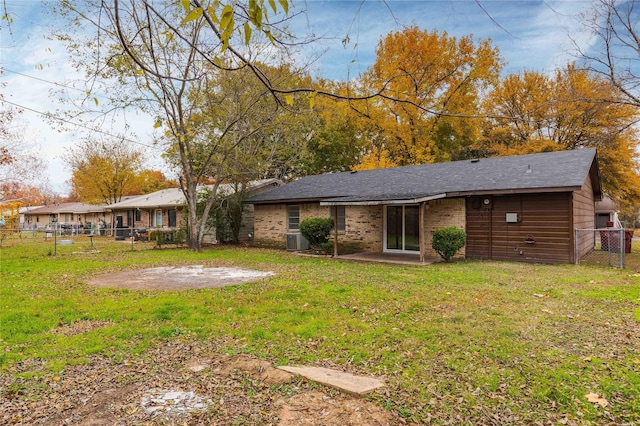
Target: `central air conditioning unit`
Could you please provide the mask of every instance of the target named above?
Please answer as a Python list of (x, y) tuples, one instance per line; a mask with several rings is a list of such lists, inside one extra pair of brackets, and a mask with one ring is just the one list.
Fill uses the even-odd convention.
[(309, 244), (307, 240), (299, 233), (290, 233), (286, 235), (286, 249), (291, 251), (304, 250), (309, 249)]

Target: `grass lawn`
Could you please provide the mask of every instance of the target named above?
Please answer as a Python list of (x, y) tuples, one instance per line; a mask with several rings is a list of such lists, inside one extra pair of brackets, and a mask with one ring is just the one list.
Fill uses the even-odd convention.
[[(640, 274), (632, 270), (569, 265), (552, 266), (494, 262), (461, 262), (420, 266), (350, 263), (324, 258), (299, 257), (283, 251), (225, 247), (198, 253), (172, 249), (152, 250), (152, 243), (137, 246), (94, 237), (99, 253), (74, 253), (89, 248), (89, 241), (76, 240), (72, 246), (58, 246), (54, 257), (52, 242), (38, 238), (5, 243), (0, 257), (0, 398), (15, 404), (51, 398), (68, 371), (107, 360), (115, 368), (133, 363), (160, 347), (187, 344), (195, 351), (199, 346), (213, 348), (220, 354), (250, 354), (277, 364), (335, 365), (343, 370), (382, 377), (388, 386), (366, 398), (392, 412), (396, 418), (420, 424), (640, 424)], [(100, 273), (156, 266), (188, 264), (241, 267), (276, 272), (274, 276), (234, 287), (180, 291), (138, 291), (88, 287), (87, 278)], [(86, 320), (103, 325), (78, 334), (55, 332)], [(296, 386), (269, 390), (277, 395), (298, 392)], [(255, 424), (254, 420), (237, 420), (238, 424)], [(251, 383), (245, 384), (244, 392), (252, 392)], [(599, 403), (587, 400), (597, 394)]]

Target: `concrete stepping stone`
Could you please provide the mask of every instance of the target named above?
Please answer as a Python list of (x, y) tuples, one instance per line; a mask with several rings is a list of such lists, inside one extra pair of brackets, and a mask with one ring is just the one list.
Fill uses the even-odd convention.
[(304, 367), (280, 366), (276, 368), (302, 376), (314, 381), (346, 392), (351, 394), (360, 396), (366, 394), (384, 386), (384, 383), (373, 377), (358, 376), (345, 372), (319, 367)]

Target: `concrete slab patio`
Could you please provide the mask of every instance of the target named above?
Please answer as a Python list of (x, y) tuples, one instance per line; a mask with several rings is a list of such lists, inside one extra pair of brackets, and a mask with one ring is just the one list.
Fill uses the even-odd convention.
[(352, 254), (340, 255), (336, 258), (339, 260), (346, 260), (368, 262), (396, 264), (411, 265), (428, 265), (440, 261), (440, 259), (435, 257), (425, 257), (421, 263), (419, 254), (401, 253), (384, 253), (362, 252)]
[(350, 394), (360, 396), (371, 392), (379, 388), (385, 386), (383, 382), (373, 377), (359, 376), (344, 372), (320, 367), (305, 367), (281, 366), (277, 368), (293, 374), (300, 375), (314, 381), (346, 392)]
[(250, 282), (275, 274), (269, 271), (260, 271), (240, 268), (226, 267), (207, 267), (200, 265), (172, 266), (158, 267), (101, 274), (91, 278), (89, 284), (96, 287), (125, 288), (135, 290), (184, 290), (210, 288), (216, 288)]

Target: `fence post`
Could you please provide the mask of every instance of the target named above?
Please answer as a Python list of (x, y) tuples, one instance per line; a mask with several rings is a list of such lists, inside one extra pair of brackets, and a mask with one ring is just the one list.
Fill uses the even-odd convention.
[(574, 237), (574, 263), (579, 266), (579, 230), (575, 228)]
[(620, 238), (619, 236), (620, 245), (619, 249), (620, 255), (620, 268), (624, 270), (625, 264), (625, 255), (626, 247), (625, 234), (625, 230), (624, 228), (620, 228)]

